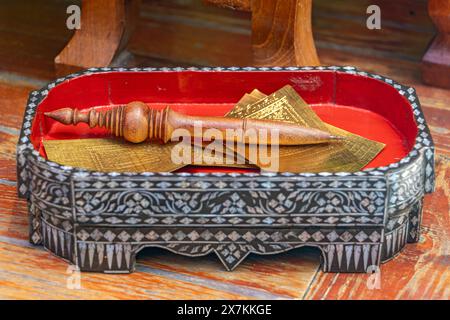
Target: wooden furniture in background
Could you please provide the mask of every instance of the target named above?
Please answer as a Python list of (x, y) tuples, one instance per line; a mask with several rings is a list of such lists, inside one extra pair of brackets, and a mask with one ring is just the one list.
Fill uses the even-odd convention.
[(204, 0), (204, 2), (213, 4), (219, 6), (219, 7), (228, 8), (235, 10), (247, 11), (250, 12), (251, 10), (251, 0)]
[[(158, 66), (247, 66), (253, 63), (251, 40), (251, 12), (232, 10), (204, 4), (203, 0), (142, 0), (138, 25), (126, 48), (113, 65), (125, 65), (129, 67)], [(342, 65), (353, 65), (382, 74), (388, 74), (387, 65), (373, 60), (374, 56), (386, 59), (396, 58), (403, 71), (394, 76), (400, 82), (414, 78), (414, 83), (422, 83), (420, 70), (416, 62), (422, 60), (425, 49), (435, 35), (436, 30), (427, 12), (428, 0), (376, 0), (382, 11), (382, 30), (368, 30), (365, 23), (367, 6), (372, 4), (371, 0), (313, 0), (313, 25), (315, 44), (322, 63), (328, 65), (333, 62)], [(8, 72), (19, 73), (43, 82), (47, 82), (55, 78), (54, 59), (69, 41), (74, 32), (66, 28), (67, 6), (75, 4), (81, 4), (81, 0), (36, 0), (32, 1), (0, 1), (0, 69)], [(348, 53), (371, 58), (372, 64), (358, 64)]]
[(55, 59), (56, 71), (58, 75), (63, 75), (83, 69), (98, 66), (108, 66), (127, 43), (138, 17), (140, 0), (82, 0), (81, 29), (77, 30), (67, 45), (59, 54)]
[(428, 7), (429, 14), (437, 28), (437, 34), (423, 58), (422, 65), (422, 77), (424, 82), (428, 84), (443, 87), (450, 88), (450, 0), (429, 0)]
[(204, 1), (225, 7), (252, 12), (252, 45), (254, 65), (261, 66), (316, 66), (320, 64), (313, 38), (311, 17), (312, 11), (312, 0), (206, 0)]
[[(259, 66), (320, 65), (313, 39), (311, 22), (312, 0), (204, 0), (210, 3), (239, 10), (252, 12), (252, 42), (253, 60), (250, 64)], [(140, 4), (140, 0), (101, 0), (91, 1), (83, 0), (82, 5), (81, 29), (76, 31), (73, 37), (62, 51), (55, 59), (56, 71), (58, 75), (64, 75), (84, 68), (106, 66), (110, 65), (127, 43), (132, 30), (137, 22)], [(157, 41), (150, 38), (145, 41)]]

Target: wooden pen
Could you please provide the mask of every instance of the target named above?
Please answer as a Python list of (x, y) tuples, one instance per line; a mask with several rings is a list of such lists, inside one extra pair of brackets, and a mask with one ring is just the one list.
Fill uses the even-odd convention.
[[(138, 143), (146, 141), (157, 141), (164, 143), (170, 142), (176, 129), (181, 129), (176, 136), (180, 137), (179, 132), (184, 132), (192, 138), (204, 138), (204, 132), (208, 129), (214, 129), (222, 134), (215, 136), (215, 139), (224, 140), (231, 139), (235, 142), (242, 143), (251, 143), (255, 142), (248, 133), (252, 131), (257, 133), (257, 144), (298, 145), (328, 143), (344, 139), (321, 130), (310, 128), (287, 122), (280, 121), (201, 116), (190, 116), (179, 113), (168, 107), (162, 110), (153, 109), (143, 102), (132, 102), (126, 105), (116, 106), (106, 110), (100, 110), (96, 107), (85, 110), (80, 110), (69, 108), (65, 108), (45, 113), (46, 116), (66, 125), (75, 125), (79, 123), (87, 123), (91, 128), (98, 127), (104, 127), (117, 137), (122, 137), (129, 142)], [(275, 130), (277, 131), (276, 140), (270, 133)], [(228, 130), (239, 132), (239, 134), (230, 135)], [(201, 126), (202, 130), (196, 130), (196, 126)], [(263, 130), (269, 134), (260, 134)]]

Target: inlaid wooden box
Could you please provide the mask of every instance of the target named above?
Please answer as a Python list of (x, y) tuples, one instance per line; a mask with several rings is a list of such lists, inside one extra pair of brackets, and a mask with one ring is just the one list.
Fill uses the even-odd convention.
[[(195, 68), (91, 69), (59, 79), (30, 95), (17, 148), (18, 194), (29, 201), (30, 243), (43, 246), (51, 252), (86, 271), (120, 273), (133, 272), (136, 254), (145, 247), (161, 247), (176, 253), (191, 256), (200, 256), (215, 252), (228, 270), (232, 270), (249, 254), (273, 254), (304, 246), (320, 248), (324, 272), (365, 272), (392, 258), (403, 249), (407, 242), (418, 242), (424, 193), (434, 191), (434, 146), (415, 91), (384, 77), (360, 71), (352, 67), (252, 68)], [(65, 127), (43, 116), (43, 112), (67, 106), (82, 109), (96, 105), (121, 104), (139, 100), (153, 104), (166, 104), (188, 114), (223, 115), (230, 110), (243, 94), (257, 88), (263, 92), (273, 92), (287, 84), (292, 85), (324, 121), (352, 132), (385, 143), (386, 147), (364, 170), (353, 173), (262, 173), (236, 169), (187, 168), (175, 173), (104, 173), (63, 166), (47, 160), (42, 144), (43, 139), (65, 139), (106, 135), (102, 130), (89, 131), (87, 126)]]

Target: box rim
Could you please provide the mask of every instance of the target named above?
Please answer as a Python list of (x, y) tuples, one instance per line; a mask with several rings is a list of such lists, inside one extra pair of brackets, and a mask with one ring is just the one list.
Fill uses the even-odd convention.
[[(427, 159), (432, 159), (434, 145), (430, 132), (420, 105), (419, 99), (413, 87), (402, 85), (389, 78), (368, 72), (363, 71), (351, 66), (320, 66), (318, 67), (198, 67), (169, 67), (155, 68), (151, 67), (137, 68), (114, 68), (110, 67), (98, 68), (92, 68), (65, 76), (49, 83), (40, 89), (31, 92), (26, 107), (21, 131), (17, 147), (18, 155), (25, 152), (30, 154), (36, 161), (46, 163), (52, 168), (76, 175), (77, 179), (97, 177), (146, 177), (153, 176), (186, 178), (187, 177), (231, 177), (236, 178), (241, 176), (248, 177), (300, 177), (304, 178), (325, 177), (340, 177), (387, 176), (390, 172), (400, 170), (412, 163), (428, 148), (432, 153)], [(81, 168), (61, 165), (43, 158), (33, 146), (30, 139), (32, 123), (34, 119), (36, 109), (47, 96), (50, 91), (58, 85), (71, 79), (95, 74), (117, 72), (183, 72), (183, 71), (206, 72), (246, 72), (299, 71), (326, 71), (341, 72), (375, 79), (391, 86), (406, 100), (413, 111), (414, 119), (418, 128), (414, 146), (407, 155), (398, 161), (385, 166), (370, 168), (354, 172), (340, 172), (296, 173), (286, 172), (274, 173), (270, 172), (250, 173), (211, 173), (135, 172), (128, 172), (122, 173), (93, 171)], [(432, 179), (434, 174), (434, 167), (431, 171), (426, 173), (428, 179)]]

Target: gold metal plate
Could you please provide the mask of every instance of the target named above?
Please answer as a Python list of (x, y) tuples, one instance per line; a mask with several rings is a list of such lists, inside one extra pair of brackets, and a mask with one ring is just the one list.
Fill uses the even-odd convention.
[(182, 165), (172, 164), (171, 155), (172, 145), (148, 144), (137, 144), (127, 143), (114, 139), (73, 139), (71, 140), (48, 140), (44, 141), (45, 151), (49, 160), (68, 166), (83, 168), (90, 170), (106, 172), (171, 172), (184, 166)]
[[(352, 172), (360, 170), (368, 164), (384, 147), (383, 143), (370, 140), (325, 123), (318, 117), (312, 109), (297, 93), (291, 86), (286, 86), (271, 95), (267, 96), (257, 90), (245, 95), (238, 103), (233, 110), (228, 113), (227, 117), (266, 119), (290, 122), (330, 132), (334, 135), (345, 136), (346, 140), (327, 144), (304, 146), (279, 146), (279, 166), (277, 171), (282, 172), (338, 172), (345, 171)], [(251, 161), (264, 170), (273, 171), (266, 163), (270, 163), (271, 153), (265, 158), (258, 157), (258, 162)], [(233, 150), (250, 160), (250, 154), (259, 154), (257, 146), (247, 146), (244, 151)]]
[[(269, 149), (265, 158), (261, 157), (255, 161), (250, 155), (260, 154), (257, 146), (236, 146), (230, 149), (224, 148), (224, 154), (215, 154), (199, 165), (216, 166), (224, 166), (240, 168), (253, 168), (258, 167), (264, 170), (272, 171), (270, 160), (273, 159), (271, 152), (273, 151), (279, 164), (276, 171), (283, 172), (321, 172), (358, 171), (368, 164), (383, 148), (384, 144), (364, 138), (327, 124), (320, 119), (311, 108), (296, 92), (292, 87), (286, 86), (268, 97), (257, 90), (245, 95), (232, 110), (225, 116), (239, 118), (267, 119), (290, 122), (330, 132), (334, 135), (344, 136), (346, 140), (327, 144), (300, 146), (281, 146), (277, 149)], [(110, 172), (169, 172), (177, 170), (186, 165), (180, 164), (174, 164), (171, 157), (172, 149), (176, 143), (163, 145), (147, 143), (133, 144), (113, 139), (77, 139), (73, 140), (50, 140), (44, 141), (45, 150), (49, 160), (65, 165), (97, 171)], [(226, 164), (223, 157), (231, 155), (240, 160), (237, 164)], [(194, 153), (203, 147), (193, 146), (191, 159), (194, 159)]]
[[(44, 145), (45, 151), (49, 160), (64, 165), (82, 168), (95, 171), (110, 172), (171, 172), (187, 166), (183, 164), (176, 164), (172, 162), (171, 154), (175, 143), (163, 145), (150, 143), (134, 144), (115, 139), (70, 139), (66, 140), (45, 140)], [(255, 165), (250, 164), (244, 159), (232, 152), (228, 155), (240, 160), (234, 164), (226, 164), (223, 155), (219, 154), (208, 155), (201, 151), (203, 156), (200, 163), (192, 163), (192, 165), (205, 166), (223, 166), (239, 168), (255, 168)], [(192, 150), (191, 159), (194, 160), (194, 151), (203, 148), (200, 146), (192, 146)], [(227, 152), (225, 146), (223, 151)]]

